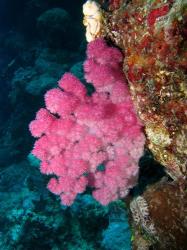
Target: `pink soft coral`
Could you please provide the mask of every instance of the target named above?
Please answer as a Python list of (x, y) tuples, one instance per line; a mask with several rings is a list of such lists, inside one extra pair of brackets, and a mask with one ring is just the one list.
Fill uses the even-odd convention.
[[(37, 114), (35, 120), (30, 123), (30, 130), (33, 136), (40, 137), (36, 142), (32, 153), (41, 160), (41, 172), (45, 174), (51, 174), (57, 176), (51, 178), (48, 184), (48, 189), (55, 194), (59, 195), (63, 204), (68, 205), (72, 204), (78, 193), (82, 193), (90, 185), (93, 189), (93, 195), (101, 204), (105, 205), (114, 200), (126, 196), (129, 190), (136, 183), (138, 174), (138, 161), (143, 152), (144, 142), (144, 136), (141, 130), (141, 125), (134, 110), (126, 82), (121, 69), (122, 56), (119, 50), (115, 48), (109, 47), (103, 39), (98, 39), (88, 44), (87, 52), (87, 59), (84, 64), (85, 78), (88, 82), (93, 84), (95, 88), (95, 92), (90, 96), (87, 95), (85, 86), (74, 76), (70, 73), (66, 73), (59, 82), (59, 87), (48, 91), (45, 95), (45, 99), (46, 109), (40, 109)], [(98, 167), (103, 165), (103, 170)]]

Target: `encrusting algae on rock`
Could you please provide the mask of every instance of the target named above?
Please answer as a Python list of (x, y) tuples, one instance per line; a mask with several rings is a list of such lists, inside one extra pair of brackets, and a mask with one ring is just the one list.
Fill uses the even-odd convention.
[(106, 19), (105, 24), (106, 36), (122, 49), (124, 56), (124, 64), (123, 69), (127, 78), (136, 109), (144, 125), (147, 138), (147, 145), (154, 155), (156, 160), (166, 167), (166, 170), (173, 179), (186, 178), (187, 152), (187, 77), (186, 73), (187, 67), (187, 1), (178, 0), (174, 1), (169, 0), (165, 1), (161, 0), (147, 1), (139, 0), (141, 1), (134, 0), (130, 1), (120, 1), (120, 6), (112, 11), (109, 5), (109, 12), (105, 14)]

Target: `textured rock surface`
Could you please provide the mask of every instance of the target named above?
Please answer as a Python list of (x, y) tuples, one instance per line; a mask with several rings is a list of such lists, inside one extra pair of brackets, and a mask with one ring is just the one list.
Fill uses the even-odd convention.
[(130, 206), (133, 217), (133, 222), (135, 230), (135, 234), (134, 249), (149, 249), (148, 247), (152, 246), (154, 250), (160, 249), (181, 250), (186, 249), (187, 241), (186, 237), (187, 223), (187, 206), (186, 199), (187, 193), (183, 191), (183, 187), (178, 183), (168, 183), (162, 182), (152, 186), (143, 195), (136, 198), (131, 202)]
[(187, 33), (187, 0), (166, 1), (160, 0), (149, 1), (141, 0), (121, 1), (110, 1), (109, 11), (106, 15), (107, 17), (106, 26), (107, 36), (117, 45), (121, 48), (125, 56), (124, 63), (124, 71), (127, 77), (136, 108), (142, 121), (145, 125), (145, 131), (147, 135), (147, 144), (157, 160), (166, 167), (167, 171), (173, 179), (177, 179), (186, 175), (187, 138), (187, 105), (186, 101), (187, 89), (186, 75), (187, 63), (187, 43), (186, 39)]

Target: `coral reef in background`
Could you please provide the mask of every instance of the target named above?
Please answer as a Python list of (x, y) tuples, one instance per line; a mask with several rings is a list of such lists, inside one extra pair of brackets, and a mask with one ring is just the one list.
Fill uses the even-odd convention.
[(162, 1), (158, 0), (150, 1), (110, 1), (109, 12), (105, 13), (106, 36), (122, 49), (124, 56), (124, 65), (123, 69), (128, 81), (135, 106), (142, 121), (145, 126), (145, 130), (147, 137), (147, 144), (157, 160), (166, 167), (166, 170), (173, 179), (185, 178), (186, 174), (187, 156), (187, 79), (186, 75), (187, 65), (187, 42), (186, 38), (187, 34), (186, 30), (187, 20), (187, 1), (175, 0), (177, 1)]
[[(99, 250), (108, 249), (101, 245), (104, 240), (104, 245), (109, 246), (112, 239), (107, 237), (108, 231), (115, 230), (115, 225), (118, 225), (119, 230), (126, 233), (120, 237), (121, 244), (127, 245), (126, 240), (130, 238), (130, 230), (127, 219), (127, 211), (123, 202), (115, 202), (108, 206), (104, 207), (94, 200), (90, 194), (81, 195), (71, 207), (60, 206), (58, 200), (48, 192), (44, 185), (45, 181), (43, 177), (38, 170), (39, 165), (36, 159), (29, 157), (29, 163), (27, 160), (11, 165), (1, 172), (0, 187), (0, 220), (1, 224), (0, 241), (0, 250), (11, 250), (16, 249), (23, 250), (25, 249), (30, 250), (34, 248), (36, 250), (55, 250), (59, 249), (76, 250)], [(127, 243), (130, 245), (130, 241)]]
[(118, 206), (114, 205), (111, 205), (110, 208), (109, 225), (107, 229), (103, 232), (103, 239), (101, 244), (104, 249), (109, 250), (131, 250), (131, 234), (129, 225), (128, 220), (128, 215), (127, 210), (124, 210), (118, 203)]
[(62, 203), (66, 205), (71, 205), (78, 193), (84, 192), (87, 186), (93, 187), (93, 197), (104, 205), (119, 198), (125, 197), (129, 191), (136, 183), (138, 174), (138, 163), (139, 159), (143, 153), (145, 139), (142, 130), (141, 124), (137, 118), (129, 92), (121, 69), (122, 56), (119, 50), (108, 46), (103, 39), (98, 39), (89, 43), (87, 49), (87, 59), (84, 64), (85, 77), (88, 83), (92, 83), (95, 89), (91, 96), (87, 95), (85, 86), (76, 77), (69, 73), (66, 73), (59, 82), (59, 88), (49, 90), (45, 95), (45, 101), (46, 109), (40, 109), (37, 114), (35, 120), (31, 122), (30, 127), (31, 132), (34, 137), (40, 137), (35, 143), (32, 153), (42, 161), (40, 169), (42, 173), (56, 175), (57, 178), (51, 178), (48, 185), (50, 191), (60, 196)]
[[(81, 24), (81, 17), (79, 14), (82, 10), (81, 0), (74, 5), (76, 11), (70, 8), (65, 8), (70, 4), (66, 0), (60, 3), (55, 3), (49, 0), (31, 1), (24, 1), (20, 0), (20, 7), (16, 6), (17, 0), (7, 0), (5, 4), (7, 6), (4, 10), (8, 24), (4, 31), (1, 30), (0, 37), (0, 52), (1, 56), (0, 63), (0, 79), (1, 85), (0, 102), (2, 107), (0, 113), (0, 160), (1, 168), (11, 165), (10, 164), (24, 160), (33, 144), (28, 128), (29, 121), (33, 119), (33, 115), (43, 103), (43, 95), (48, 89), (53, 87), (62, 74), (70, 70), (76, 63), (84, 60), (85, 54), (85, 42), (83, 31)], [(61, 21), (61, 26), (53, 30), (53, 35), (46, 39), (51, 32), (52, 27), (54, 27), (57, 19)], [(67, 25), (62, 23), (68, 21), (63, 13), (66, 13), (69, 18), (71, 24)], [(51, 22), (47, 18), (45, 13), (50, 13)], [(44, 25), (46, 31), (44, 36), (41, 29)], [(39, 25), (39, 21), (42, 16), (42, 27)], [(62, 10), (58, 13), (54, 11), (56, 8)], [(72, 35), (76, 35), (76, 39), (70, 39)], [(58, 45), (57, 47), (52, 47), (51, 44)], [(63, 32), (63, 39), (59, 34)], [(75, 68), (74, 72), (78, 71), (78, 67)], [(52, 9), (52, 14), (48, 11)]]
[(72, 36), (72, 32), (75, 36), (78, 31), (76, 26), (71, 20), (71, 16), (70, 15), (67, 11), (62, 8), (53, 8), (43, 12), (37, 19), (37, 29), (40, 37), (47, 43), (49, 47), (54, 48), (61, 48), (63, 43), (63, 48), (72, 48), (76, 43)]

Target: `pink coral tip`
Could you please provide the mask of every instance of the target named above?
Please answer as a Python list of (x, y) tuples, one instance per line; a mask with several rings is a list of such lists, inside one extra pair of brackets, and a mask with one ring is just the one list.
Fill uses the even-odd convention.
[(58, 81), (59, 87), (61, 87), (63, 90), (68, 92), (76, 96), (81, 99), (85, 99), (83, 98), (85, 97), (87, 92), (85, 87), (78, 78), (73, 75), (74, 74), (69, 73), (65, 73), (62, 78)]

